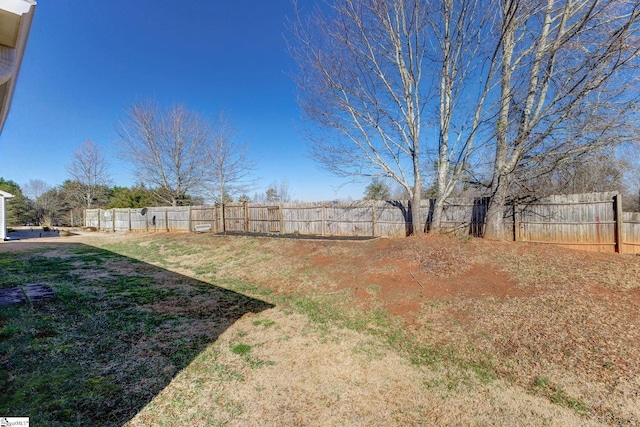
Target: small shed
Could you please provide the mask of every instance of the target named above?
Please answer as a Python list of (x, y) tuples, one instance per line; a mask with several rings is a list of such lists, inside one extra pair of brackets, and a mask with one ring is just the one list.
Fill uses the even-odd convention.
[(0, 190), (0, 241), (4, 241), (7, 237), (6, 218), (6, 204), (7, 200), (15, 197), (11, 194)]

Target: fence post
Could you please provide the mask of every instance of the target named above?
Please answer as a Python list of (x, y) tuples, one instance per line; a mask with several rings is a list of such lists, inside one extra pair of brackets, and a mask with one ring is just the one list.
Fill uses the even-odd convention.
[(226, 231), (225, 208), (225, 204), (223, 203), (220, 204), (221, 208), (221, 214), (222, 228), (222, 232), (225, 233)]
[(247, 200), (243, 201), (243, 208), (244, 218), (243, 231), (246, 233), (250, 232), (249, 231), (249, 224), (248, 205)]
[(128, 211), (128, 228), (130, 232), (132, 229), (131, 211), (131, 208), (129, 208)]
[(168, 219), (168, 208), (165, 208), (165, 227), (167, 232), (169, 232), (170, 231)]
[(190, 204), (188, 214), (188, 231), (191, 232), (192, 230), (192, 207)]
[(149, 224), (148, 217), (148, 209), (146, 214), (145, 212), (144, 218), (145, 222), (145, 232), (147, 232), (147, 234), (149, 230), (148, 228)]
[(623, 233), (623, 221), (622, 202), (620, 193), (616, 193), (614, 197), (615, 223), (615, 233), (616, 251), (620, 254), (622, 254), (624, 250), (623, 248), (624, 246), (623, 242), (624, 238)]
[(116, 217), (115, 208), (113, 208), (111, 209), (112, 225), (112, 232), (114, 232), (116, 231), (115, 218)]
[(371, 203), (372, 205), (372, 237), (375, 237), (376, 235), (376, 201), (374, 200), (373, 199)]
[(519, 241), (519, 235), (520, 223), (518, 217), (517, 203), (515, 200), (513, 203), (513, 213), (514, 241)]
[(284, 234), (284, 218), (283, 205), (281, 202), (278, 206), (279, 217), (280, 223), (280, 233), (281, 235)]
[(322, 205), (321, 218), (321, 234), (324, 238), (325, 234), (325, 211), (326, 205), (323, 201)]

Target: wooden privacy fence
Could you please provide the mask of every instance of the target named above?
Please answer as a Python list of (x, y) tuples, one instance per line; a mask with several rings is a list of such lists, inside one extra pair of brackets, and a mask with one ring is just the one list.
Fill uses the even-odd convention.
[(621, 232), (622, 242), (622, 253), (640, 254), (640, 212), (623, 212), (622, 228)]
[[(330, 236), (387, 237), (406, 236), (412, 220), (410, 205), (407, 201), (357, 201), (353, 202), (323, 202), (268, 204), (238, 203), (183, 207), (159, 207), (139, 209), (90, 209), (85, 211), (85, 226), (105, 231), (195, 231), (197, 226), (209, 224), (213, 232), (271, 233)], [(487, 199), (479, 198), (474, 200), (462, 199), (450, 200), (446, 207), (443, 222), (447, 231), (468, 233), (478, 236), (482, 234)], [(434, 200), (424, 200), (421, 206), (421, 222), (427, 226), (432, 215)]]
[[(195, 231), (210, 228), (212, 232), (227, 232), (273, 234), (292, 234), (326, 236), (391, 237), (406, 236), (412, 221), (410, 205), (407, 201), (357, 201), (353, 202), (323, 202), (268, 204), (240, 203), (183, 207), (153, 207), (142, 209), (85, 210), (85, 226), (105, 231)], [(513, 203), (504, 211), (504, 228), (518, 241), (555, 244), (584, 250), (608, 252), (640, 253), (640, 213), (621, 213), (618, 193), (608, 192), (561, 196), (554, 196), (528, 203)], [(445, 231), (482, 237), (489, 198), (447, 200), (443, 221)], [(422, 201), (420, 212), (422, 225), (429, 228), (435, 200)]]
[(629, 245), (623, 246), (621, 200), (619, 195), (613, 192), (567, 195), (557, 195), (538, 200), (532, 203), (512, 205), (513, 213), (515, 240), (520, 241), (554, 244), (576, 249), (601, 252), (620, 252), (634, 245), (633, 239), (629, 239)]

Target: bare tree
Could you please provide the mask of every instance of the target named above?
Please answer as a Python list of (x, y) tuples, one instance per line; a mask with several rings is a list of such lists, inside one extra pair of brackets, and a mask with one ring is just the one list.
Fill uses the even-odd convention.
[(462, 180), (469, 177), (478, 136), (486, 122), (486, 104), (494, 85), (494, 80), (498, 67), (495, 50), (486, 45), (486, 40), (491, 38), (495, 31), (495, 13), (486, 0), (432, 0), (426, 2), (431, 8), (427, 18), (432, 30), (433, 41), (430, 45), (430, 57), (434, 58), (433, 70), (434, 84), (437, 84), (437, 118), (433, 120), (437, 125), (437, 155), (435, 163), (435, 205), (430, 227), (431, 232), (441, 232), (445, 201), (459, 185)]
[[(333, 21), (319, 13), (304, 23), (298, 22), (296, 35), (302, 43), (300, 49), (292, 49), (303, 76), (298, 82), (302, 105), (308, 117), (326, 128), (334, 129), (342, 138), (338, 139), (329, 134), (324, 140), (315, 133), (313, 154), (326, 168), (339, 174), (391, 178), (400, 184), (412, 202), (413, 231), (421, 229), (419, 213), (425, 164), (435, 169), (433, 190), (436, 200), (430, 231), (440, 232), (444, 204), (463, 176), (468, 176), (478, 136), (487, 120), (485, 107), (495, 85), (494, 78), (499, 68), (496, 59), (496, 48), (485, 48), (485, 40), (495, 33), (494, 10), (484, 0), (340, 0), (332, 7)], [(432, 139), (423, 137), (425, 126), (434, 130)], [(424, 156), (435, 151), (435, 159)]]
[(282, 178), (279, 183), (277, 181), (273, 181), (263, 195), (259, 195), (255, 201), (265, 203), (287, 203), (293, 201), (293, 197), (290, 186), (289, 182), (286, 178)]
[(426, 7), (423, 0), (339, 0), (329, 5), (327, 14), (317, 8), (306, 20), (299, 15), (291, 30), (296, 43), (289, 48), (298, 65), (300, 75), (296, 80), (301, 108), (308, 119), (320, 126), (310, 130), (311, 153), (322, 167), (339, 176), (391, 178), (405, 189), (411, 200), (411, 226), (414, 234), (423, 229), (420, 217), (420, 204), (422, 196), (422, 117), (425, 101), (431, 89), (428, 79), (424, 79), (424, 63), (429, 41)]
[(133, 166), (138, 181), (157, 191), (156, 196), (161, 200), (176, 207), (189, 193), (200, 191), (205, 183), (207, 168), (207, 154), (210, 148), (211, 129), (198, 113), (189, 110), (183, 105), (178, 104), (164, 110), (154, 102), (137, 102), (128, 109), (124, 117), (120, 118), (116, 126), (120, 138), (119, 145), (122, 151), (121, 155)]
[(494, 111), (495, 153), (491, 186), (491, 201), (486, 220), (485, 238), (504, 239), (502, 223), (504, 208), (513, 185), (526, 185), (528, 181), (550, 172), (560, 164), (576, 156), (624, 141), (634, 133), (630, 125), (634, 123), (632, 113), (637, 102), (637, 89), (630, 88), (626, 82), (636, 83), (639, 47), (640, 2), (624, 0), (499, 0), (501, 24), (499, 36), (494, 40), (499, 52), (497, 59), (500, 65), (498, 101)]
[(294, 194), (292, 191), (291, 186), (287, 178), (283, 177), (280, 181), (278, 185), (278, 193), (280, 197), (281, 202), (285, 203), (294, 202)]
[(30, 179), (28, 183), (23, 186), (23, 193), (33, 201), (37, 200), (39, 198), (44, 194), (49, 191), (52, 187), (43, 180), (39, 179)]
[(629, 210), (640, 212), (640, 141), (635, 142), (627, 145), (622, 151), (621, 155), (624, 156), (625, 160), (628, 165), (624, 178), (625, 196), (629, 196), (623, 199), (626, 211), (629, 206)]
[(34, 211), (34, 218), (37, 223), (51, 226), (60, 215), (63, 204), (62, 198), (57, 189), (50, 186), (44, 181), (39, 179), (35, 179), (28, 182), (24, 187), (25, 194), (33, 201)]
[(535, 179), (528, 180), (525, 187), (520, 185), (518, 193), (514, 188), (514, 196), (520, 198), (538, 198), (556, 194), (569, 194), (612, 191), (619, 191), (623, 186), (623, 176), (630, 170), (630, 165), (616, 153), (598, 152), (584, 154), (563, 162), (550, 173)]
[(211, 145), (206, 154), (206, 161), (209, 172), (213, 178), (209, 180), (209, 191), (217, 202), (223, 203), (226, 198), (240, 195), (249, 191), (253, 182), (251, 175), (255, 169), (255, 163), (250, 156), (249, 145), (238, 140), (238, 130), (225, 113), (220, 113), (211, 126), (213, 135)]
[[(625, 0), (335, 0), (326, 13), (316, 12), (307, 20), (298, 19), (293, 30), (299, 45), (290, 49), (299, 66), (300, 103), (308, 119), (321, 126), (312, 129), (313, 155), (326, 169), (343, 176), (390, 177), (403, 186), (412, 201), (413, 231), (419, 230), (419, 206), (425, 160), (422, 153), (434, 148), (436, 206), (432, 226), (437, 232), (443, 203), (463, 176), (471, 177), (471, 163), (485, 160), (473, 149), (489, 143), (493, 150), (488, 187), (491, 198), (485, 235), (490, 238), (502, 238), (502, 215), (509, 195), (575, 158), (620, 143), (637, 133), (634, 128), (638, 102), (638, 69), (640, 2)], [(430, 143), (421, 137), (425, 125), (436, 130), (437, 140)]]
[(98, 146), (92, 140), (88, 140), (75, 151), (69, 164), (65, 166), (71, 181), (75, 184), (73, 187), (74, 196), (80, 200), (86, 208), (91, 208), (97, 200), (104, 199), (108, 192), (108, 187), (112, 181), (109, 172), (109, 163), (100, 151)]

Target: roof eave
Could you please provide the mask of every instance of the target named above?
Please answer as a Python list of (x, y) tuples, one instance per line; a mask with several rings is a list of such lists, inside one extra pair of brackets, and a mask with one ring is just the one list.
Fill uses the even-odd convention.
[(4, 191), (0, 190), (0, 198), (8, 199), (16, 197), (14, 195)]
[[(15, 46), (10, 46), (0, 45), (4, 48), (11, 48), (15, 49), (14, 64), (11, 64), (11, 71), (6, 81), (0, 81), (0, 135), (7, 118), (11, 104), (25, 49), (33, 18), (36, 3), (32, 0), (0, 0), (0, 9), (6, 13), (15, 15), (19, 20), (18, 29)], [(20, 16), (19, 12), (24, 12)]]

